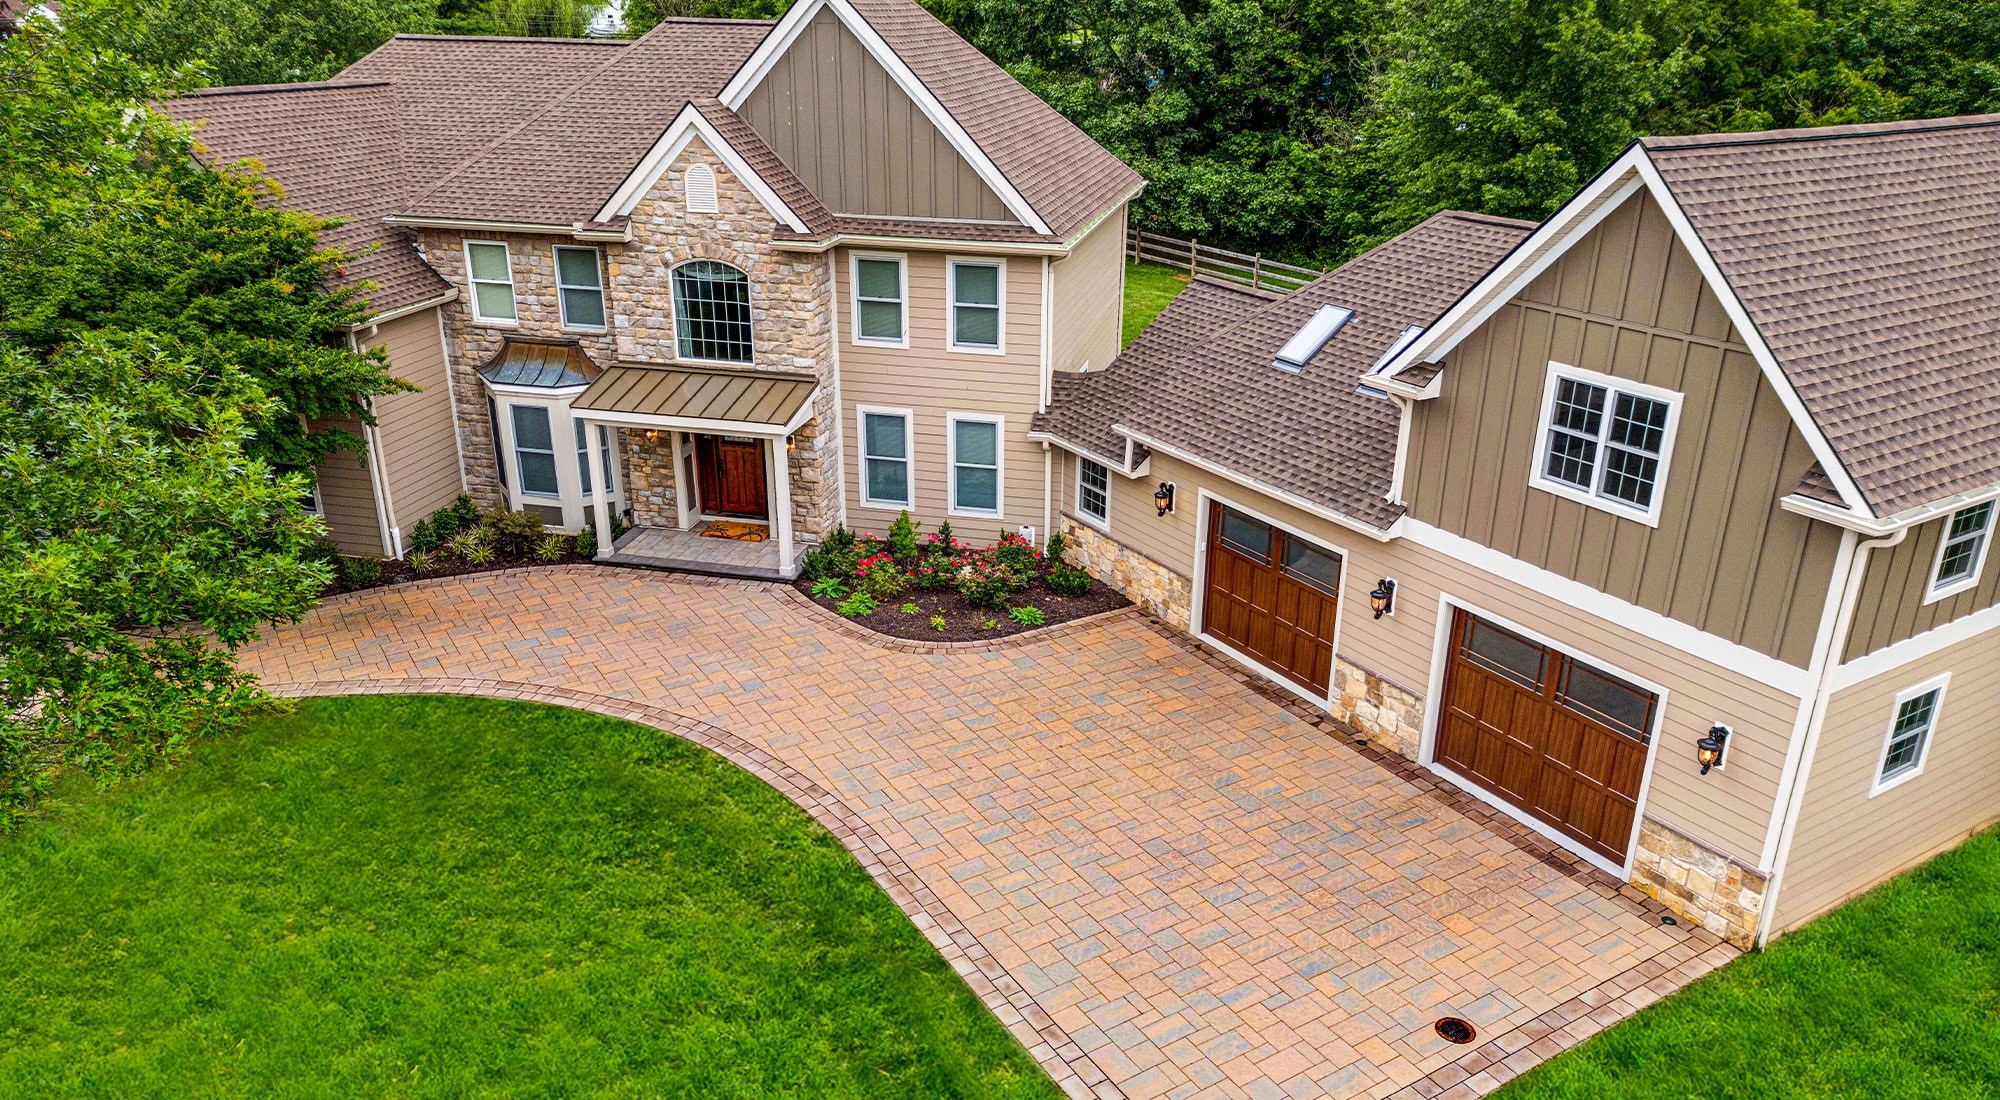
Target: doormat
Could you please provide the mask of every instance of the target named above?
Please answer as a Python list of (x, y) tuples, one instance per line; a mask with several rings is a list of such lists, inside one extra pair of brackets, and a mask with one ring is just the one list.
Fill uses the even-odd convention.
[(722, 521), (710, 521), (701, 532), (702, 537), (718, 538), (742, 541), (760, 542), (768, 539), (768, 525), (762, 524)]

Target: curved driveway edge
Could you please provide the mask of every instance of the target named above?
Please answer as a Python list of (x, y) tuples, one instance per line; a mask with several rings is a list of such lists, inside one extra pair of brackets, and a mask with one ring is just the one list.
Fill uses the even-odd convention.
[(833, 834), (903, 911), (975, 993), (1069, 1096), (1124, 1100), (1125, 1095), (964, 926), (875, 829), (838, 798), (789, 765), (727, 731), (656, 706), (572, 689), (500, 680), (434, 677), (315, 681), (264, 685), (272, 695), (284, 698), (417, 694), (463, 695), (556, 705), (638, 723), (673, 735), (712, 752), (771, 786)]

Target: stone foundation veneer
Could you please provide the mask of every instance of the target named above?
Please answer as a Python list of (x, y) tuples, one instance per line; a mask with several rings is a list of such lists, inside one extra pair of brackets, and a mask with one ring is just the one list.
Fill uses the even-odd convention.
[(1419, 759), (1423, 726), (1423, 702), (1422, 697), (1336, 654), (1333, 671), (1333, 714), (1383, 747), (1415, 762)]
[(1638, 849), (1629, 881), (1684, 919), (1690, 920), (1740, 949), (1750, 949), (1768, 886), (1768, 877), (1727, 856), (1709, 850), (1699, 842), (1657, 820), (1648, 817), (1641, 822)]
[(1192, 584), (1190, 579), (1066, 514), (1061, 529), (1068, 547), (1065, 559), (1118, 591), (1153, 615), (1185, 631), (1190, 631)]
[(622, 466), (624, 497), (634, 525), (673, 528), (680, 526), (672, 452), (672, 432), (662, 430), (654, 440), (648, 442), (642, 429), (617, 429), (617, 453)]

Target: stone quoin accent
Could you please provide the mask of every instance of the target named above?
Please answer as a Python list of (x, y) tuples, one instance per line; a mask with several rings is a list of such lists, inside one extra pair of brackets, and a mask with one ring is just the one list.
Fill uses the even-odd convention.
[(1065, 559), (1118, 591), (1151, 614), (1183, 630), (1191, 630), (1192, 583), (1189, 578), (1160, 564), (1142, 553), (1065, 514), (1062, 529), (1068, 549)]
[(1752, 945), (1768, 886), (1768, 875), (1743, 865), (1742, 861), (1714, 851), (1660, 821), (1650, 817), (1643, 819), (1631, 879), (1633, 884), (1661, 902), (1678, 915), (1697, 924), (1736, 947), (1747, 951)]

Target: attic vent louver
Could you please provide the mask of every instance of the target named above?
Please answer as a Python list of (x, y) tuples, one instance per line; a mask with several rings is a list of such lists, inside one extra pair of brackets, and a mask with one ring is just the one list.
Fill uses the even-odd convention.
[(1354, 310), (1327, 304), (1321, 306), (1297, 333), (1278, 351), (1274, 366), (1297, 373), (1354, 315)]
[(684, 177), (687, 211), (693, 213), (718, 213), (718, 203), (716, 179), (713, 170), (705, 164), (694, 164), (687, 169)]

